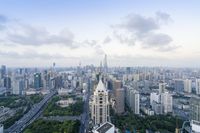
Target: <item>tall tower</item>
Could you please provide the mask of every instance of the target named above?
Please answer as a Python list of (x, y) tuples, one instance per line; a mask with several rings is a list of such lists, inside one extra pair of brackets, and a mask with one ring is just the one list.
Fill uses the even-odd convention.
[(92, 98), (91, 105), (91, 119), (92, 119), (94, 124), (96, 125), (98, 124), (102, 124), (108, 121), (109, 121), (109, 104), (108, 95), (108, 91), (105, 87), (101, 79), (100, 79), (96, 89), (95, 90)]
[(195, 82), (196, 90), (196, 94), (199, 95), (200, 93), (200, 79), (196, 79), (196, 84)]
[(106, 74), (108, 70), (107, 59), (107, 55), (105, 53), (104, 62), (103, 66), (104, 64), (103, 68), (104, 66), (104, 71)]

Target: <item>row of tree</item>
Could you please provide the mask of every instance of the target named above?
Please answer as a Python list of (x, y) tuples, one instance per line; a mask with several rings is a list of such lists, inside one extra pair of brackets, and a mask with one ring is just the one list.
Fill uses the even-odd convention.
[(79, 131), (80, 122), (78, 121), (67, 121), (63, 122), (51, 121), (47, 121), (40, 119), (37, 120), (25, 129), (24, 133), (78, 133)]

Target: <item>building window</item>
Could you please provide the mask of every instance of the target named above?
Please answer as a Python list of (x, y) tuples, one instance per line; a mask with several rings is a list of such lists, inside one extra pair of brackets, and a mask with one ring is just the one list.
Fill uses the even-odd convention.
[(100, 115), (101, 117), (103, 113), (103, 109), (101, 107), (99, 111), (100, 111)]
[(100, 119), (100, 123), (103, 123), (103, 120), (101, 116)]

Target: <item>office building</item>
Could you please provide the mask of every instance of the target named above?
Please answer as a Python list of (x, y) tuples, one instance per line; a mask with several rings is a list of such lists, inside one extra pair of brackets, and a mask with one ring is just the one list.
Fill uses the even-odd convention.
[(3, 79), (6, 75), (6, 67), (7, 66), (3, 65), (1, 67), (1, 79)]
[(116, 91), (117, 89), (121, 89), (121, 81), (119, 80), (114, 80), (113, 83), (113, 93), (115, 98), (116, 96)]
[(192, 97), (190, 100), (190, 118), (191, 120), (200, 121), (200, 98), (198, 97)]
[(200, 95), (200, 79), (196, 79), (195, 86), (197, 96), (198, 95)]
[(167, 83), (162, 83), (164, 82), (160, 83), (159, 84), (159, 94), (164, 93), (165, 92), (166, 84)]
[(174, 87), (176, 92), (180, 92), (179, 93), (184, 91), (184, 81), (181, 79), (175, 79), (174, 83)]
[(104, 69), (104, 73), (107, 73), (108, 71), (107, 56), (105, 53), (103, 68)]
[(154, 110), (155, 114), (160, 115), (158, 114), (163, 114), (163, 105), (159, 102), (153, 101), (152, 104), (152, 109)]
[(93, 124), (95, 125), (102, 124), (108, 121), (109, 119), (109, 103), (108, 99), (109, 99), (108, 95), (108, 91), (105, 87), (101, 79), (100, 79), (98, 84), (94, 92), (91, 103), (91, 119), (93, 120)]
[(158, 103), (160, 103), (160, 94), (153, 92), (150, 94), (150, 105), (152, 106), (154, 101)]
[(23, 79), (21, 77), (17, 77), (13, 80), (12, 85), (12, 93), (16, 95), (23, 95), (24, 94), (24, 90), (25, 84), (23, 83), (25, 83)]
[(115, 105), (115, 112), (118, 114), (120, 114), (124, 112), (125, 98), (125, 92), (123, 88), (119, 89), (116, 90)]
[(134, 113), (135, 114), (140, 114), (140, 96), (139, 92), (130, 87), (125, 87), (126, 91), (126, 102), (129, 107)]
[(4, 78), (4, 86), (6, 89), (10, 89), (11, 87), (11, 78), (7, 76), (5, 77)]
[(173, 99), (171, 94), (167, 92), (163, 93), (161, 95), (161, 103), (163, 108), (163, 112), (166, 114), (167, 113), (171, 113), (173, 110)]
[(42, 84), (41, 73), (35, 73), (34, 76), (34, 87), (37, 91), (38, 90), (42, 87)]
[(191, 93), (192, 89), (192, 80), (188, 79), (187, 79), (185, 80), (184, 81), (184, 92)]

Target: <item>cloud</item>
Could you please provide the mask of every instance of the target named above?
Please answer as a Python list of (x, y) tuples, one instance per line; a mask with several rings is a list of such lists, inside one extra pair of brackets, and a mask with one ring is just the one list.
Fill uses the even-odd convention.
[(144, 46), (151, 47), (158, 46), (162, 45), (160, 46), (165, 46), (172, 42), (173, 41), (171, 37), (169, 35), (161, 33), (151, 33), (149, 34), (148, 34), (144, 36), (142, 36), (144, 37), (139, 39), (142, 41), (142, 42)]
[(100, 55), (106, 54), (105, 53), (101, 45), (97, 45), (93, 48), (95, 49), (95, 54)]
[(82, 42), (82, 44), (86, 44), (88, 46), (93, 46), (97, 45), (97, 41), (95, 40), (86, 40)]
[(125, 17), (125, 22), (122, 22), (124, 23), (117, 25), (121, 28), (123, 28), (131, 32), (133, 32), (139, 34), (145, 33), (156, 29), (159, 29), (159, 25), (156, 23), (155, 19), (150, 17), (146, 17), (136, 14), (131, 14)]
[[(167, 47), (170, 47), (169, 51), (173, 47), (171, 43), (173, 42), (173, 41), (172, 37), (167, 34), (159, 32), (159, 29), (160, 31), (162, 25), (166, 25), (168, 22), (172, 20), (169, 14), (162, 12), (156, 12), (155, 16), (153, 17), (148, 17), (137, 14), (131, 14), (125, 17), (123, 21), (119, 24), (112, 26), (114, 30), (113, 34), (115, 38), (117, 38), (118, 39), (120, 43), (124, 43), (130, 45), (130, 44), (133, 45), (136, 43), (140, 44), (143, 48), (150, 48), (163, 49)], [(175, 45), (174, 48), (177, 48)]]
[(135, 41), (134, 37), (130, 36), (127, 35), (127, 33), (125, 37), (123, 33), (120, 33), (116, 31), (113, 32), (114, 37), (118, 39), (118, 41), (122, 44), (127, 44), (131, 46), (132, 44), (132, 46), (135, 45)]
[(0, 30), (2, 30), (6, 28), (6, 23), (8, 20), (9, 19), (5, 16), (0, 14)]
[(106, 44), (111, 42), (113, 40), (108, 36), (103, 40), (103, 44)]
[(31, 45), (35, 46), (46, 45), (63, 45), (71, 48), (75, 48), (78, 47), (76, 42), (74, 41), (74, 37), (73, 33), (68, 30), (69, 29), (64, 29), (64, 30), (57, 34), (52, 34), (44, 28), (42, 27), (34, 27), (30, 25), (21, 24), (14, 28), (16, 29), (11, 29), (7, 34), (7, 40), (8, 40), (16, 44), (25, 45)]
[(157, 21), (161, 24), (167, 24), (168, 22), (172, 22), (172, 20), (169, 14), (166, 14), (168, 13), (158, 11), (157, 13), (156, 11), (156, 15)]

